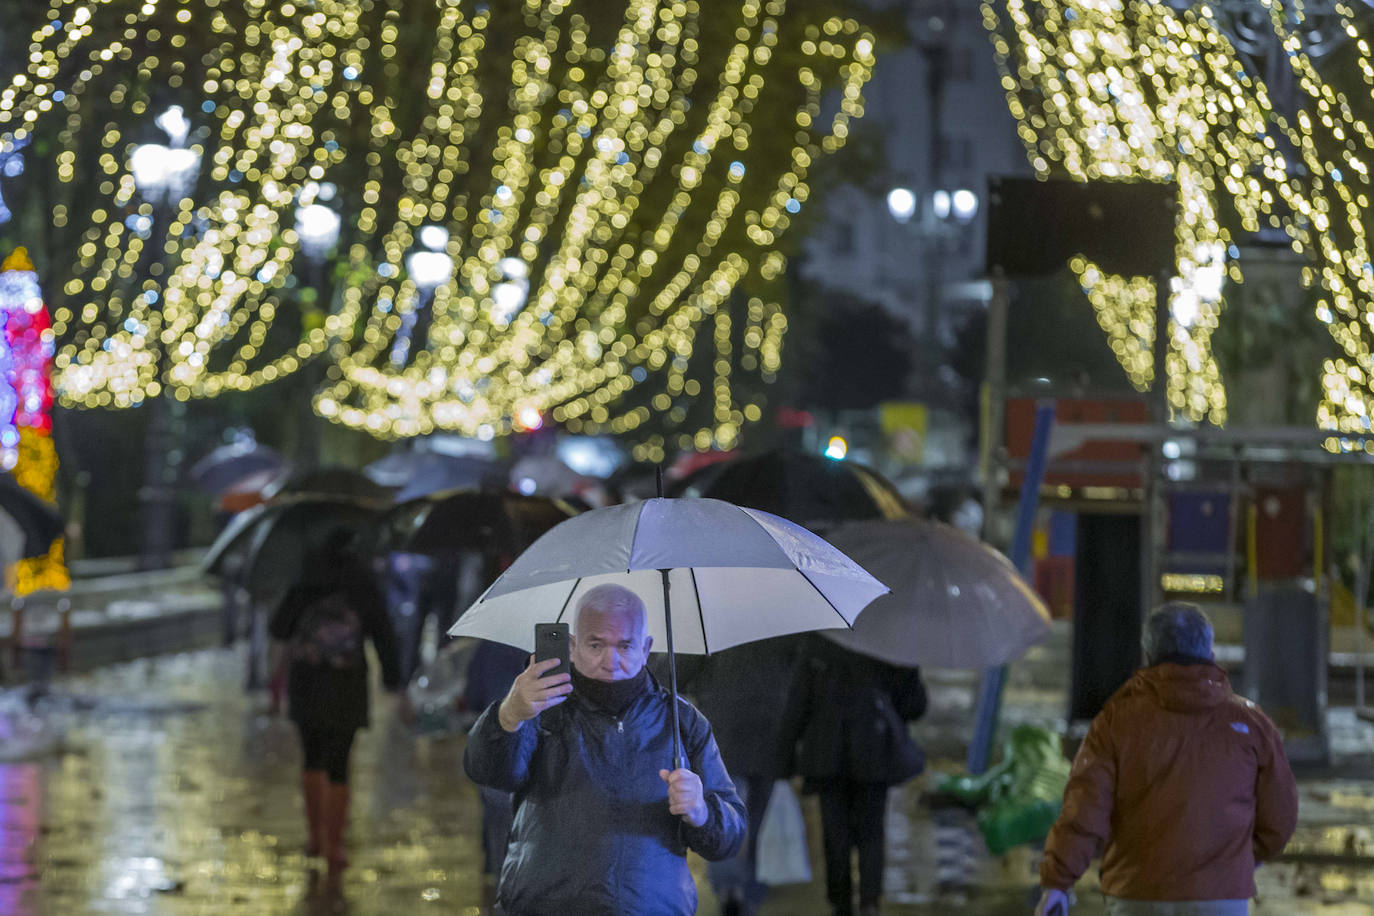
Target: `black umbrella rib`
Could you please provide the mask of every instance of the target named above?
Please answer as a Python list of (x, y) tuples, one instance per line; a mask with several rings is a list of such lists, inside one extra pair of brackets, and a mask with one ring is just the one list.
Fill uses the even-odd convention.
[[(634, 554), (636, 547), (638, 530), (642, 518), (643, 504), (641, 504), (639, 510), (636, 514), (635, 525), (629, 545), (629, 555), (627, 559), (632, 567)], [(634, 570), (627, 567), (627, 574)]]
[(710, 656), (710, 649), (704, 619), (700, 594), (694, 567), (688, 567), (694, 593), (703, 639), (703, 646), (706, 655)]
[(802, 577), (832, 609), (841, 619), (844, 622), (847, 629), (853, 630), (853, 626), (816, 585), (805, 572), (798, 568), (797, 571)]
[(554, 622), (562, 622), (564, 614), (572, 598), (581, 582), (581, 578), (574, 580), (574, 584), (563, 604)]

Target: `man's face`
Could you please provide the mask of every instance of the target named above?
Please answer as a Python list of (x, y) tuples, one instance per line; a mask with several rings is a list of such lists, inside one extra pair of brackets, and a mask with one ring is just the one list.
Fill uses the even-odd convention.
[(605, 613), (589, 608), (582, 611), (578, 622), (577, 633), (572, 639), (571, 659), (578, 672), (587, 677), (606, 682), (628, 679), (636, 676), (644, 666), (653, 638), (641, 632), (637, 615), (622, 613)]

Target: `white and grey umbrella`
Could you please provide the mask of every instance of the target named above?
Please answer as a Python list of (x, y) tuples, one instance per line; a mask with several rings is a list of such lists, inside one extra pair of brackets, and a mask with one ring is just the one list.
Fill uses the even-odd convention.
[(861, 610), (888, 589), (830, 544), (805, 529), (776, 516), (713, 499), (656, 499), (590, 511), (558, 524), (522, 553), (450, 630), (449, 634), (481, 637), (532, 650), (534, 623), (569, 620), (582, 594), (599, 585), (612, 582), (634, 590), (645, 602), (655, 649), (670, 653), (670, 690), (676, 692), (672, 653), (705, 654), (754, 640), (804, 631), (851, 626)]

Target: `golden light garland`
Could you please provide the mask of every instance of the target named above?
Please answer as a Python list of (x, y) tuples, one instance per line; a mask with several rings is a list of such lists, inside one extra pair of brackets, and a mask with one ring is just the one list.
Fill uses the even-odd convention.
[[(129, 407), (166, 389), (179, 400), (250, 388), (288, 374), (326, 346), (325, 331), (316, 328), (268, 352), (266, 344), (283, 289), (292, 284), (298, 241), (291, 226), (293, 210), (311, 196), (344, 154), (328, 130), (315, 131), (312, 120), (332, 97), (342, 103), (348, 53), (332, 59), (325, 37), (349, 40), (358, 19), (350, 4), (326, 2), (298, 8), (289, 3), (150, 0), (139, 5), (58, 0), (31, 38), (28, 66), (0, 92), (0, 147), (43, 128), (45, 119), (59, 118), (55, 175), (69, 189), (51, 208), (55, 227), (80, 232), (77, 260), (51, 297), (58, 349), (54, 382), (62, 404)], [(186, 113), (205, 122), (182, 142), (199, 163), (185, 187), (169, 189), (165, 205), (155, 205), (135, 184), (133, 164), (136, 145), (121, 126), (155, 117), (148, 86), (197, 100), (199, 110)], [(353, 317), (344, 312), (335, 323), (351, 327)]]
[[(1220, 272), (1220, 252), (1231, 248), (1231, 238), (1217, 210), (1225, 205), (1245, 233), (1267, 226), (1285, 230), (1295, 250), (1314, 259), (1304, 281), (1321, 289), (1315, 312), (1348, 356), (1324, 365), (1324, 398), (1316, 413), (1320, 427), (1342, 432), (1367, 432), (1370, 427), (1374, 274), (1364, 224), (1369, 182), (1367, 156), (1374, 147), (1374, 135), (1345, 93), (1323, 80), (1304, 49), (1301, 5), (1263, 3), (1302, 94), (1294, 121), (1275, 110), (1263, 83), (1251, 75), (1206, 3), (1179, 12), (1161, 3), (1118, 0), (1006, 0), (1004, 15), (990, 2), (983, 7), (1012, 112), (1037, 174), (1063, 171), (1080, 180), (1119, 179), (1178, 181), (1183, 204), (1178, 229), (1179, 280), (1175, 286), (1170, 334), (1168, 397), (1175, 410), (1187, 418), (1225, 422), (1226, 396), (1208, 343), (1223, 307), (1217, 274), (1209, 280), (1217, 298), (1199, 295), (1193, 283), (1201, 271)], [(1072, 264), (1133, 384), (1143, 389), (1151, 383), (1152, 366), (1140, 356), (1152, 346), (1154, 327), (1141, 298), (1153, 289), (1139, 279), (1109, 277), (1084, 257)], [(1368, 48), (1349, 7), (1337, 6), (1366, 84), (1359, 91), (1364, 105), (1374, 77)], [(1233, 282), (1242, 280), (1234, 260), (1223, 268)]]
[[(785, 318), (766, 293), (783, 269), (778, 240), (810, 193), (805, 179), (815, 158), (843, 146), (874, 62), (874, 38), (850, 18), (809, 18), (817, 7), (778, 0), (624, 0), (618, 25), (605, 26), (611, 7), (553, 0), (513, 2), (497, 12), (464, 0), (274, 3), (263, 0), (54, 0), (44, 25), (33, 32), (26, 69), (0, 84), (0, 145), (13, 144), (59, 118), (56, 174), (71, 190), (52, 209), (57, 229), (79, 232), (78, 261), (53, 299), (59, 397), (68, 405), (131, 407), (165, 389), (180, 400), (246, 389), (283, 377), (326, 349), (336, 364), (314, 404), (331, 420), (387, 438), (447, 429), (487, 438), (519, 429), (522, 417), (550, 416), (576, 431), (633, 432), (655, 413), (689, 424), (705, 386), (710, 420), (672, 440), (642, 438), (641, 458), (675, 446), (733, 445), (742, 424), (762, 415), (759, 397), (741, 403), (734, 391), (741, 372), (769, 380), (778, 369)], [(340, 302), (326, 315), (279, 326), (304, 278), (291, 214), (333, 180), (348, 197), (339, 260), (348, 266)], [(180, 100), (191, 129), (184, 146), (200, 161), (193, 183), (159, 207), (134, 182), (132, 127), (171, 99)], [(446, 228), (451, 278), (434, 288), (418, 285), (408, 266), (422, 227)], [(788, 151), (756, 157), (755, 126), (791, 120)], [(703, 41), (704, 30), (733, 27), (733, 42)], [(839, 106), (822, 114), (822, 96), (833, 89)], [(696, 338), (708, 322), (709, 355)]]
[[(802, 27), (782, 0), (739, 2), (736, 43), (720, 49), (724, 63), (702, 60), (700, 3), (630, 2), (609, 50), (593, 46), (588, 23), (563, 3), (527, 3), (526, 30), (511, 43), (509, 104), (501, 110), (487, 172), (457, 193), (451, 185), (489, 102), (478, 78), (490, 21), (450, 6), (441, 22), (427, 93), (426, 132), (398, 150), (408, 192), (381, 248), (390, 255), (361, 344), (340, 359), (338, 374), (315, 401), (320, 414), (380, 436), (410, 436), (441, 428), (486, 438), (520, 428), (521, 417), (549, 415), (573, 431), (631, 433), (656, 413), (682, 424), (704, 385), (690, 369), (699, 325), (711, 322), (710, 421), (670, 442), (655, 433), (639, 441), (636, 457), (660, 461), (668, 447), (733, 447), (742, 425), (762, 416), (760, 401), (737, 403), (730, 376), (744, 370), (769, 378), (777, 371), (785, 319), (777, 307), (751, 296), (736, 329), (727, 308), (745, 276), (766, 284), (779, 276), (783, 264), (773, 247), (808, 193), (805, 177), (814, 158), (843, 144), (850, 119), (862, 114), (861, 88), (871, 73), (874, 40), (853, 21), (835, 18)], [(419, 228), (427, 222), (447, 227), (454, 278), (429, 294), (404, 275), (404, 261)], [(778, 103), (795, 109), (795, 143), (781, 164), (750, 158), (753, 114)], [(812, 65), (789, 71), (770, 66), (780, 42), (790, 35)], [(820, 101), (828, 73), (838, 74), (839, 111), (822, 123)], [(519, 311), (502, 308), (500, 288), (524, 277)], [(426, 341), (405, 340), (424, 308), (433, 314)], [(393, 112), (383, 105), (374, 110), (374, 134), (385, 135)], [(672, 248), (684, 231), (701, 233), (685, 254)], [(718, 71), (715, 87), (702, 86), (701, 73)], [(652, 210), (646, 201), (657, 190), (665, 206)], [(379, 161), (371, 190), (380, 191), (383, 169)], [(803, 101), (789, 102), (800, 85)]]

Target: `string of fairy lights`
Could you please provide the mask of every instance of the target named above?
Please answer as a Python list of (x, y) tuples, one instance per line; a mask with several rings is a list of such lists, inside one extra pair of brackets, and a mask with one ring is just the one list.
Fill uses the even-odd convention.
[[(1120, 0), (1006, 0), (1003, 11), (989, 2), (983, 8), (1010, 105), (1036, 173), (1066, 172), (1076, 179), (1177, 180), (1183, 205), (1177, 233), (1178, 275), (1172, 288), (1167, 397), (1178, 415), (1224, 423), (1227, 399), (1208, 341), (1224, 307), (1222, 280), (1242, 281), (1232, 241), (1219, 212), (1225, 206), (1245, 233), (1271, 227), (1285, 230), (1295, 251), (1313, 259), (1303, 281), (1316, 292), (1315, 312), (1346, 354), (1322, 366), (1324, 396), (1316, 414), (1321, 429), (1363, 434), (1370, 430), (1374, 275), (1364, 218), (1369, 202), (1369, 154), (1374, 148), (1374, 134), (1344, 91), (1324, 80), (1305, 51), (1301, 4), (1262, 3), (1302, 93), (1294, 118), (1276, 110), (1263, 83), (1249, 74), (1210, 6), (1200, 3), (1180, 11), (1161, 3)], [(1109, 276), (1084, 256), (1070, 262), (1091, 301), (1101, 324), (1132, 382), (1142, 390), (1153, 382), (1149, 353), (1155, 333), (1149, 280)], [(1366, 96), (1374, 81), (1369, 46), (1350, 7), (1337, 4), (1341, 23), (1356, 50)], [(1333, 435), (1328, 448), (1351, 447)]]
[[(27, 63), (0, 87), (0, 152), (44, 130), (55, 137), (55, 175), (67, 190), (51, 211), (56, 229), (78, 233), (77, 258), (50, 297), (56, 340), (54, 388), (64, 405), (128, 407), (165, 393), (182, 400), (247, 389), (285, 377), (324, 352), (333, 364), (314, 407), (330, 420), (389, 439), (443, 429), (481, 437), (502, 435), (552, 417), (572, 431), (633, 433), (656, 413), (684, 427), (675, 440), (648, 433), (639, 440), (639, 458), (660, 458), (669, 447), (733, 446), (743, 425), (762, 416), (762, 396), (738, 394), (741, 372), (769, 381), (778, 371), (786, 318), (768, 291), (785, 266), (776, 245), (810, 192), (805, 179), (814, 160), (843, 146), (874, 62), (874, 38), (850, 18), (807, 22), (808, 7), (781, 0), (731, 0), (708, 14), (734, 16), (734, 43), (702, 42), (704, 12), (697, 0), (625, 0), (619, 25), (610, 36), (569, 0), (523, 0), (515, 28), (482, 3), (320, 0), (306, 5), (259, 0), (53, 0), (43, 25), (32, 32)], [(282, 333), (305, 275), (292, 213), (344, 175), (360, 176), (338, 254), (348, 278), (326, 315)], [(149, 189), (137, 160), (166, 98), (180, 105), (156, 120), (178, 173)], [(754, 127), (779, 109), (794, 120), (790, 151), (755, 157)], [(452, 268), (439, 282), (424, 281), (411, 266), (421, 248)], [(430, 16), (422, 44), (400, 23)], [(833, 90), (839, 106), (822, 114), (821, 96)], [(693, 420), (698, 401), (711, 405), (707, 420)]]
[[(31, 39), (27, 73), (17, 74), (0, 94), (0, 146), (18, 141), (50, 112), (64, 119), (57, 133), (56, 176), (71, 190), (51, 211), (56, 227), (83, 226), (76, 262), (54, 297), (53, 330), (62, 343), (56, 355), (55, 388), (66, 405), (126, 407), (166, 390), (181, 401), (230, 389), (245, 390), (288, 374), (326, 346), (325, 331), (317, 329), (271, 354), (263, 348), (298, 251), (289, 216), (343, 154), (329, 134), (311, 129), (314, 115), (327, 104), (348, 58), (331, 59), (320, 37), (350, 38), (357, 18), (342, 4), (305, 8), (256, 2), (230, 4), (150, 1), (123, 15), (123, 31), (98, 18), (115, 10), (112, 3), (55, 2)], [(201, 99), (200, 112), (210, 124), (178, 138), (184, 175), (151, 193), (137, 185), (137, 148), (120, 126), (156, 114), (141, 86), (164, 86)], [(186, 48), (204, 43), (197, 33), (207, 27), (212, 35), (225, 38), (188, 65)], [(185, 85), (204, 72), (199, 88)], [(133, 45), (147, 51), (135, 62)], [(334, 103), (347, 104), (341, 89)], [(352, 325), (345, 313), (336, 323)]]
[[(823, 81), (810, 67), (798, 73), (768, 73), (786, 3), (743, 1), (736, 44), (726, 52), (714, 96), (700, 88), (699, 4), (631, 2), (609, 51), (590, 46), (585, 21), (563, 15), (566, 4), (530, 4), (529, 33), (514, 43), (508, 105), (490, 160), (489, 178), (475, 201), (459, 196), (451, 208), (402, 207), (385, 243), (390, 277), (401, 277), (403, 258), (422, 222), (447, 223), (454, 276), (431, 293), (403, 280), (382, 284), (360, 346), (340, 359), (340, 374), (315, 401), (321, 414), (383, 436), (421, 434), (440, 427), (486, 438), (520, 428), (525, 418), (549, 415), (573, 431), (631, 433), (657, 411), (679, 421), (687, 412), (674, 402), (700, 396), (703, 382), (688, 375), (699, 326), (711, 320), (713, 422), (670, 443), (655, 435), (639, 443), (638, 458), (661, 459), (666, 447), (732, 447), (742, 425), (763, 415), (760, 402), (736, 404), (729, 376), (737, 367), (769, 377), (777, 371), (785, 320), (777, 306), (749, 298), (739, 357), (732, 352), (732, 320), (722, 309), (746, 275), (775, 280), (783, 264), (772, 247), (807, 193), (804, 177), (812, 158), (842, 145), (850, 119), (863, 113), (859, 90), (872, 72), (872, 40), (851, 20), (832, 19), (806, 29), (800, 51), (822, 63), (839, 61), (843, 101), (836, 116), (817, 130)], [(449, 197), (445, 163), (457, 162), (486, 104), (475, 72), (488, 17), (451, 8), (441, 22), (428, 92), (435, 130), (402, 149), (409, 187), (431, 182), (438, 201)], [(796, 112), (797, 142), (776, 177), (744, 183), (745, 175), (770, 163), (748, 163), (752, 113), (769, 84), (767, 77), (798, 80), (809, 98)], [(400, 367), (388, 356), (422, 307), (433, 314), (426, 346)], [(675, 265), (666, 257), (679, 231), (704, 210), (698, 245)], [(647, 187), (675, 181), (666, 207), (651, 220), (641, 211)], [(520, 308), (501, 308), (499, 292), (513, 274), (529, 279)], [(686, 137), (687, 111), (706, 104), (702, 129)], [(661, 385), (638, 404), (625, 406), (629, 391)], [(739, 242), (728, 242), (731, 223), (747, 226)], [(391, 114), (377, 108), (375, 133), (381, 133)]]

